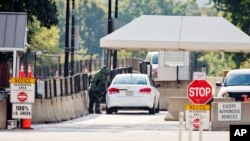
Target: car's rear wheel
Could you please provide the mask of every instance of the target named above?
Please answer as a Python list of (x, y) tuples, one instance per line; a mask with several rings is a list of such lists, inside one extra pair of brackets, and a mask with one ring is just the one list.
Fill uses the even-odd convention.
[(113, 108), (111, 106), (110, 108), (106, 107), (106, 114), (112, 114), (113, 112)]
[(159, 110), (160, 104), (158, 101), (158, 105), (156, 109), (155, 108), (155, 113), (159, 113), (160, 109)]
[(149, 108), (149, 113), (150, 115), (154, 115), (155, 113), (155, 109), (154, 104), (152, 108)]
[(118, 112), (118, 107), (116, 107), (112, 110), (116, 113)]

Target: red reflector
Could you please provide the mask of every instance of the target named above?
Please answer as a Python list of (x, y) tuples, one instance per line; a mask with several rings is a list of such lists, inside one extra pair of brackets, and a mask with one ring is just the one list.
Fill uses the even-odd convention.
[(151, 88), (143, 88), (139, 90), (139, 93), (150, 93), (151, 92)]
[(120, 92), (120, 90), (116, 88), (112, 88), (112, 87), (108, 89), (109, 94), (115, 94)]

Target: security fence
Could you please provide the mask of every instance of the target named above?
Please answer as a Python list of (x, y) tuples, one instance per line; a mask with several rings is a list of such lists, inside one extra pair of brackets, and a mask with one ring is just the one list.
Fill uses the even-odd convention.
[[(38, 79), (42, 80), (62, 77), (64, 74), (64, 63), (60, 63), (62, 62), (60, 54), (38, 55), (30, 53), (31, 54), (27, 54), (21, 58), (20, 63), (20, 65), (23, 64), (25, 73), (27, 74), (28, 66), (28, 64), (31, 64), (32, 68), (33, 76)], [(69, 62), (68, 67), (69, 65), (69, 75), (72, 70), (74, 74), (84, 73), (89, 73), (97, 71), (103, 66), (102, 62), (106, 62), (107, 61), (100, 59), (102, 58), (92, 58), (92, 54), (86, 54), (87, 58), (88, 59), (81, 60), (77, 60), (73, 62)], [(129, 67), (133, 67), (133, 71), (139, 72), (140, 70), (140, 62), (144, 60), (137, 58), (122, 58), (117, 60), (117, 68)], [(73, 71), (71, 67), (71, 63), (74, 63), (74, 69)], [(21, 68), (21, 66), (18, 67)]]
[[(60, 78), (55, 78), (43, 80), (38, 80), (37, 83), (36, 98), (39, 99), (49, 99), (54, 97), (65, 96), (75, 94), (84, 91), (88, 90), (89, 85), (90, 83), (90, 79), (89, 74), (85, 73), (81, 73), (73, 76)], [(109, 77), (109, 78), (110, 83), (115, 76), (115, 75), (125, 73), (131, 73), (132, 71), (132, 67), (129, 67), (125, 68), (120, 68), (112, 70), (111, 71)]]

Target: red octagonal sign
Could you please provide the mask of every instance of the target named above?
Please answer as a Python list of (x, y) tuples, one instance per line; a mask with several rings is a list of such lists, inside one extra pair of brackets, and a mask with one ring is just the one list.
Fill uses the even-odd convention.
[(209, 102), (212, 97), (212, 86), (205, 80), (195, 80), (193, 81), (189, 84), (187, 89), (188, 97), (193, 104), (198, 104), (203, 105)]
[(21, 102), (25, 102), (27, 99), (27, 94), (25, 92), (21, 92), (17, 95), (17, 99)]

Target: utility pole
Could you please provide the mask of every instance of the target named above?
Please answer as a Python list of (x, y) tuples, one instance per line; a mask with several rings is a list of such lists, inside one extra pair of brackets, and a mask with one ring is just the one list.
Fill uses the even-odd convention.
[(69, 1), (71, 0), (66, 0), (66, 28), (65, 32), (66, 30), (65, 35), (65, 57), (64, 72), (64, 77), (68, 77), (69, 73), (68, 75), (68, 71), (69, 55), (69, 15), (70, 7), (70, 3)]
[[(108, 3), (108, 34), (112, 33), (113, 31), (113, 26), (112, 11), (112, 0), (109, 0)], [(106, 60), (107, 62), (106, 63), (109, 69), (110, 67), (111, 69), (111, 58), (112, 50), (107, 50), (107, 60)], [(113, 50), (113, 69), (116, 69), (117, 65), (117, 50)], [(118, 0), (116, 0), (115, 3), (115, 18), (119, 17), (118, 16)]]
[(19, 0), (14, 0), (14, 3), (13, 12), (20, 12), (19, 4)]
[[(117, 67), (117, 50), (114, 50), (113, 53), (113, 69), (116, 69)], [(118, 18), (118, 0), (116, 0), (115, 3), (115, 18)], [(112, 28), (112, 30), (113, 30), (113, 29)]]
[(75, 14), (74, 16), (75, 12), (74, 13), (75, 5), (75, 0), (72, 0), (72, 19), (71, 34), (71, 76), (74, 75), (74, 50), (75, 46), (74, 48), (75, 44), (74, 42), (75, 40)]
[[(112, 12), (112, 0), (109, 0), (108, 3), (108, 34), (112, 33), (113, 29), (112, 30), (113, 26), (113, 23), (111, 14)], [(107, 49), (107, 51), (106, 64), (108, 68), (111, 68), (111, 60), (110, 62), (111, 54), (111, 50)]]

